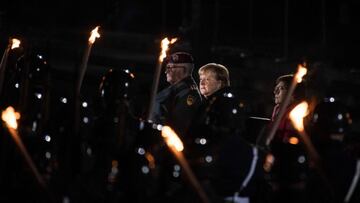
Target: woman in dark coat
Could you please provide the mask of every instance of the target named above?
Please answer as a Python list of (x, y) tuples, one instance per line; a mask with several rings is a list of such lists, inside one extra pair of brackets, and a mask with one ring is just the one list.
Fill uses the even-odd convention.
[(242, 198), (249, 200), (255, 200), (253, 195), (257, 187), (254, 187), (257, 180), (261, 179), (262, 175), (262, 153), (255, 147), (246, 142), (241, 135), (244, 131), (243, 120), (244, 122), (244, 113), (239, 106), (240, 102), (230, 87), (230, 82), (228, 69), (223, 65), (214, 63), (210, 63), (203, 66), (199, 69), (200, 83), (200, 91), (205, 100), (195, 120), (186, 141), (188, 147), (187, 156), (197, 176), (207, 191), (211, 199), (220, 201), (227, 200), (235, 202)]

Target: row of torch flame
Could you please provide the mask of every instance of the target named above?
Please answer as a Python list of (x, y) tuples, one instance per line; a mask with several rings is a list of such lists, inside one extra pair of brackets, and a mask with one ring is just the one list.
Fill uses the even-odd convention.
[[(161, 129), (161, 134), (170, 150), (183, 168), (186, 176), (189, 180), (192, 186), (203, 202), (209, 202), (208, 198), (191, 169), (182, 152), (184, 149), (183, 143), (176, 133), (168, 126), (163, 126)], [(16, 112), (13, 107), (9, 106), (6, 110), (2, 112), (2, 119), (5, 123), (8, 130), (38, 182), (42, 187), (46, 188), (46, 184), (36, 167), (29, 154), (18, 133), (17, 128), (18, 127), (17, 120), (20, 119), (20, 113)], [(313, 160), (317, 160), (318, 156), (315, 149), (312, 145), (308, 136), (304, 130), (303, 119), (308, 113), (308, 103), (304, 100), (290, 112), (290, 118), (294, 125), (294, 126), (299, 132), (300, 137), (304, 143), (310, 156)], [(267, 145), (270, 143), (279, 125), (281, 119), (284, 115), (287, 106), (289, 105), (291, 96), (295, 89), (296, 85), (302, 81), (303, 76), (307, 73), (307, 69), (303, 66), (299, 65), (298, 70), (284, 100), (280, 108), (279, 113), (267, 137)], [(168, 49), (170, 44), (174, 44), (178, 39), (176, 37), (169, 40), (166, 36), (161, 42), (161, 52), (158, 59), (152, 87), (149, 109), (148, 120), (151, 118), (152, 111), (158, 86), (162, 63), (167, 54)], [(99, 26), (91, 31), (91, 34), (88, 40), (88, 45), (84, 53), (82, 62), (80, 68), (80, 72), (76, 89), (79, 94), (87, 66), (88, 59), (90, 55), (91, 49), (95, 41), (95, 39), (101, 36), (98, 32)], [(9, 45), (6, 49), (3, 55), (0, 66), (0, 71), (5, 69), (7, 57), (10, 50), (20, 47), (20, 40), (14, 38), (9, 41)]]

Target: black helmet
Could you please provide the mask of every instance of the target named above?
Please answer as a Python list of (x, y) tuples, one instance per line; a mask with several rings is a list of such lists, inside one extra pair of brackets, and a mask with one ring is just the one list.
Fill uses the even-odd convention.
[(99, 93), (100, 97), (104, 104), (108, 107), (112, 106), (118, 103), (123, 100), (128, 100), (130, 97), (131, 91), (130, 86), (131, 88), (131, 84), (135, 77), (133, 73), (132, 73), (127, 69), (111, 69), (105, 73), (101, 80), (99, 88)]
[(326, 100), (317, 104), (313, 112), (310, 123), (311, 123), (312, 132), (316, 134), (317, 138), (315, 139), (326, 139), (337, 140), (342, 141), (343, 137), (336, 137), (336, 135), (343, 135), (348, 132), (352, 122), (351, 116), (349, 111), (346, 106), (342, 102), (337, 101), (332, 97), (324, 99)]
[[(25, 116), (22, 116), (21, 121), (23, 126), (34, 126), (37, 122), (37, 127), (32, 127), (31, 133), (41, 133), (47, 120), (49, 115), (49, 111), (47, 107), (49, 105), (50, 91), (50, 71), (51, 67), (47, 61), (45, 56), (41, 52), (37, 51), (33, 51), (20, 57), (16, 63), (16, 69), (17, 73), (15, 78), (13, 87), (19, 89), (20, 94), (19, 103), (23, 109), (21, 113)], [(39, 126), (41, 122), (43, 126)]]
[(7, 73), (2, 94), (4, 98), (2, 100), (5, 104), (10, 105), (17, 107), (21, 101), (24, 104), (31, 106), (30, 102), (24, 100), (29, 99), (28, 95), (32, 95), (43, 99), (47, 93), (49, 85), (50, 77), (50, 66), (43, 55), (38, 52), (34, 52), (22, 55), (18, 58), (14, 64), (11, 64), (11, 66), (15, 66), (7, 69)]

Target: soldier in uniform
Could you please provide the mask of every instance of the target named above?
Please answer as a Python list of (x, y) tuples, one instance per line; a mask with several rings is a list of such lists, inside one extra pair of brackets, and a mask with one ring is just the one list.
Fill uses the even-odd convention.
[(79, 201), (82, 200), (101, 202), (113, 202), (124, 201), (128, 203), (132, 189), (130, 182), (130, 171), (129, 160), (136, 134), (135, 130), (138, 125), (138, 118), (135, 117), (132, 110), (132, 93), (135, 76), (129, 69), (115, 69), (111, 68), (103, 75), (101, 79), (97, 96), (97, 112), (94, 121), (93, 133), (84, 139), (83, 147), (84, 152), (83, 155), (84, 171), (82, 171), (81, 187), (77, 188), (81, 195), (74, 198)]
[(172, 54), (165, 59), (165, 69), (166, 79), (170, 86), (159, 92), (156, 97), (153, 114), (151, 120), (158, 124), (170, 125), (180, 136), (184, 136), (190, 124), (191, 120), (198, 108), (202, 100), (197, 86), (192, 76), (192, 72), (194, 68), (194, 62), (193, 58), (189, 53), (183, 52), (177, 52)]
[[(166, 80), (170, 85), (166, 88), (160, 91), (156, 96), (153, 112), (150, 119), (154, 124), (167, 125), (172, 127), (182, 140), (187, 136), (187, 132), (191, 123), (192, 119), (196, 113), (202, 101), (202, 99), (196, 83), (192, 75), (194, 67), (194, 59), (189, 53), (183, 52), (176, 52), (166, 57), (163, 64), (165, 68)], [(182, 176), (176, 175), (179, 171), (179, 166), (167, 149), (162, 147), (156, 143), (153, 151), (159, 151), (153, 154), (157, 162), (159, 176), (156, 179), (157, 190), (155, 193), (161, 201), (168, 202), (180, 201), (178, 197), (184, 197), (183, 189), (186, 184), (181, 180)], [(147, 138), (154, 137), (148, 134)], [(146, 142), (150, 140), (142, 140)]]
[[(46, 185), (45, 189), (36, 182), (21, 155), (15, 143), (11, 140), (11, 136), (8, 136), (6, 131), (0, 132), (0, 136), (4, 139), (1, 143), (0, 162), (5, 163), (0, 168), (0, 181), (5, 187), (4, 193), (0, 197), (4, 201), (20, 201), (24, 200), (32, 202), (49, 202), (51, 197), (50, 193), (58, 189), (56, 185), (58, 169), (57, 146), (56, 137), (49, 132), (50, 117), (50, 84), (49, 86), (51, 68), (45, 56), (36, 50), (32, 50), (23, 55), (16, 61), (14, 69), (9, 69), (8, 79), (4, 85), (2, 108), (12, 105), (18, 111), (22, 113), (18, 124), (18, 130), (19, 136), (22, 141)], [(19, 196), (8, 195), (14, 193), (15, 190)]]

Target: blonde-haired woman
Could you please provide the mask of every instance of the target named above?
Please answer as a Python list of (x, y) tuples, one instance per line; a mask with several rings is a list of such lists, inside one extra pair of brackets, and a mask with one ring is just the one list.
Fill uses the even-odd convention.
[[(194, 122), (188, 138), (190, 143), (188, 157), (200, 180), (205, 184), (205, 188), (209, 189), (209, 196), (232, 202), (235, 194), (241, 193), (242, 198), (249, 200), (254, 194), (243, 192), (248, 189), (248, 183), (258, 177), (261, 172), (256, 166), (258, 157), (257, 150), (244, 140), (241, 135), (243, 131), (244, 112), (239, 107), (239, 101), (234, 92), (230, 86), (229, 71), (224, 65), (213, 63), (209, 63), (199, 68), (199, 82), (200, 92), (205, 99)], [(254, 166), (249, 174), (249, 167), (252, 163)], [(252, 153), (255, 149), (256, 154)]]

